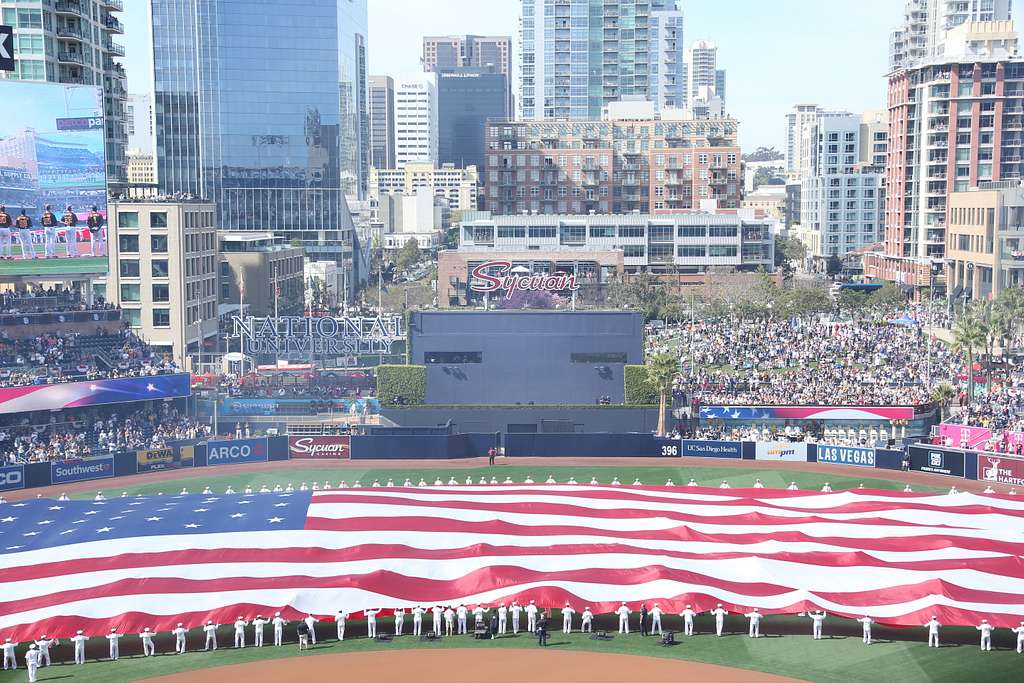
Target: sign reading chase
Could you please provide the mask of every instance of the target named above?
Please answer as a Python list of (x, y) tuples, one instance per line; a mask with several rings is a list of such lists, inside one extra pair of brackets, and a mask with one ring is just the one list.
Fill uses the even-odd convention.
[(0, 467), (0, 491), (5, 491), (21, 489), (25, 487), (24, 474), (24, 467), (21, 465), (8, 466)]
[(273, 317), (233, 316), (234, 336), (242, 338), (243, 352), (250, 355), (266, 354), (285, 355), (291, 354), (301, 357), (312, 355), (332, 356), (370, 354), (390, 354), (393, 342), (404, 337), (401, 315), (389, 318), (375, 317), (299, 317), (289, 316)]
[(565, 273), (516, 273), (509, 261), (489, 261), (480, 264), (471, 270), (470, 287), (473, 291), (484, 293), (504, 290), (507, 299), (517, 291), (547, 291), (554, 292), (579, 289), (576, 275)]
[(818, 444), (817, 449), (817, 458), (818, 462), (860, 466), (867, 467), (875, 467), (875, 452), (873, 448), (841, 446)]
[(209, 441), (207, 447), (207, 462), (209, 466), (252, 462), (264, 462), (268, 460), (268, 446), (266, 438), (257, 438), (253, 439), (243, 439), (219, 441)]
[(65, 462), (51, 462), (51, 484), (59, 484), (105, 478), (110, 478), (114, 476), (114, 460), (112, 456), (107, 456), (84, 460)]

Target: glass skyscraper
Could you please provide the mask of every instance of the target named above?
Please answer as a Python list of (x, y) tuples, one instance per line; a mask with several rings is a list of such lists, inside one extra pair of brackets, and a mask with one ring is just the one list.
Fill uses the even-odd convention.
[(369, 122), (366, 99), (366, 0), (152, 0), (155, 129), (158, 185), (163, 192), (189, 192), (216, 201), (220, 215), (219, 228), (227, 230), (270, 230), (302, 242), (311, 258), (340, 261), (354, 234), (345, 196), (360, 198), (365, 191), (369, 158)]
[[(681, 34), (681, 14), (675, 0), (564, 0), (555, 4), (549, 0), (522, 0), (519, 108), (522, 119), (564, 118), (569, 119), (599, 119), (604, 105), (627, 96), (638, 96), (663, 102), (678, 99), (671, 94), (681, 79), (682, 42), (675, 29)], [(667, 26), (666, 19), (679, 17), (679, 25)], [(659, 55), (667, 49), (674, 51), (673, 55)]]

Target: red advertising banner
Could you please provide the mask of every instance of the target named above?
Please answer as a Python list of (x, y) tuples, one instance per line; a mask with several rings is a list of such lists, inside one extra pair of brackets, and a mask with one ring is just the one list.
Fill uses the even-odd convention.
[(978, 427), (945, 423), (939, 425), (939, 434), (945, 440), (947, 436), (951, 442), (949, 445), (960, 448), (973, 448), (991, 439), (993, 435), (990, 429)]
[(289, 455), (291, 459), (350, 459), (350, 435), (325, 435), (323, 436), (289, 436)]
[(1003, 454), (994, 454), (978, 453), (978, 480), (1006, 484), (1016, 486), (1024, 486), (1024, 459), (1007, 457)]

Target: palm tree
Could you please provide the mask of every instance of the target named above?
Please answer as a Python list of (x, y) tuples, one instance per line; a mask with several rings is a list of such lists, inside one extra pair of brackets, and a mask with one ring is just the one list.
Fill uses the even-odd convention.
[(967, 362), (968, 384), (967, 415), (969, 419), (974, 392), (974, 376), (973, 372), (974, 355), (976, 350), (985, 348), (987, 337), (987, 331), (984, 324), (976, 318), (970, 317), (962, 317), (957, 323), (953, 330), (953, 340), (952, 349), (966, 356)]
[(665, 425), (665, 415), (668, 396), (678, 372), (678, 360), (670, 353), (660, 353), (650, 357), (645, 365), (648, 383), (659, 393), (659, 415), (657, 432), (658, 436), (664, 436), (666, 432)]
[(933, 402), (938, 403), (942, 412), (943, 419), (948, 408), (953, 399), (956, 395), (956, 391), (954, 387), (946, 382), (938, 386), (934, 389), (931, 397)]

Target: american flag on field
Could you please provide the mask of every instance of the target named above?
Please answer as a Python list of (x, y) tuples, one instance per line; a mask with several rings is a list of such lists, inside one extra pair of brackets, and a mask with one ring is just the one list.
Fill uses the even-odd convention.
[(793, 613), (817, 607), (841, 616), (869, 615), (884, 625), (921, 625), (934, 613), (945, 624), (976, 624), (984, 617), (997, 626), (1015, 626), (1024, 616), (1024, 501), (1008, 496), (910, 494), (873, 490), (826, 493), (761, 489), (523, 484), (519, 485), (358, 488), (276, 494), (120, 498), (100, 502), (37, 500), (0, 505), (0, 636), (23, 640), (45, 633), (63, 637), (80, 628), (90, 633), (172, 628), (179, 620), (191, 626), (281, 611), (291, 618), (365, 609), (535, 600), (541, 606), (588, 605), (597, 613), (657, 600), (666, 612), (679, 612), (687, 602), (702, 611), (720, 602), (732, 612), (757, 607), (764, 613)]

